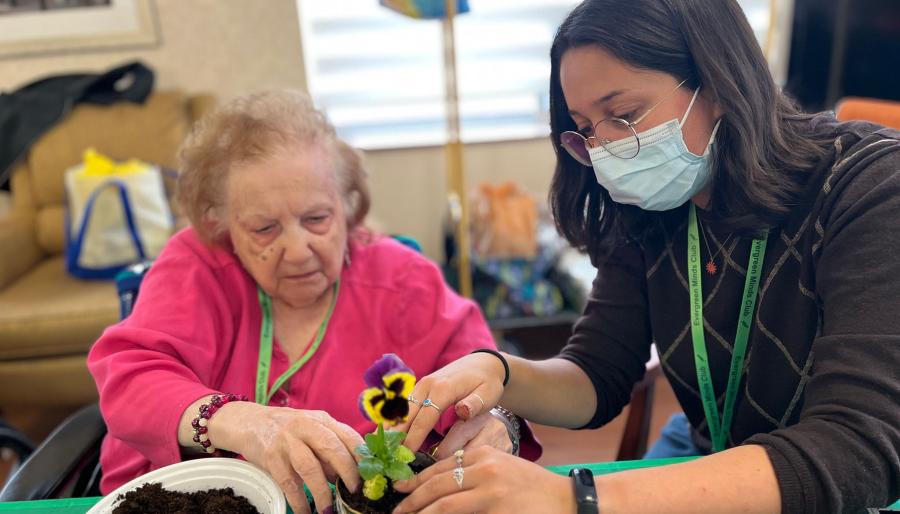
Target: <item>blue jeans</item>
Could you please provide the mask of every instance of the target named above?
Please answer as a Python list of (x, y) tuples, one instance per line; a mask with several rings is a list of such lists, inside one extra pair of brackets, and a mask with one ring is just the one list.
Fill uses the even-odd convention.
[(696, 447), (691, 438), (690, 432), (691, 426), (684, 413), (679, 413), (672, 416), (663, 428), (660, 437), (645, 454), (644, 459), (655, 459), (679, 457), (696, 456), (702, 455), (701, 450)]

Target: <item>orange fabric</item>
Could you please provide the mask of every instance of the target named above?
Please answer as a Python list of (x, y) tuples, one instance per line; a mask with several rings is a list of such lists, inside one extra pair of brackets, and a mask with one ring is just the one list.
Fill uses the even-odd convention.
[(900, 102), (866, 98), (847, 97), (839, 101), (836, 108), (836, 118), (842, 121), (855, 120), (865, 120), (889, 127), (900, 129)]
[(496, 186), (482, 182), (472, 198), (472, 219), (473, 247), (481, 258), (534, 258), (537, 252), (537, 207), (535, 199), (530, 195), (522, 191), (516, 183), (510, 181)]

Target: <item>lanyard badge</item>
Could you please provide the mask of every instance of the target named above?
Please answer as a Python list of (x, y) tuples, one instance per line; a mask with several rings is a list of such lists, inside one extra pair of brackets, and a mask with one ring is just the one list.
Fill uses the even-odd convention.
[(264, 405), (267, 405), (276, 391), (309, 361), (320, 345), (324, 336), (337, 302), (340, 280), (335, 282), (331, 303), (311, 345), (301, 358), (296, 362), (275, 381), (271, 388), (267, 388), (269, 378), (273, 345), (273, 319), (271, 298), (258, 286), (258, 296), (262, 314), (262, 321), (260, 333), (260, 344), (254, 402)]
[(721, 421), (719, 414), (705, 342), (703, 311), (703, 298), (701, 280), (701, 267), (700, 244), (695, 205), (690, 203), (687, 243), (688, 270), (691, 322), (691, 329), (694, 357), (700, 394), (708, 424), (714, 452), (724, 451), (733, 418), (734, 407), (747, 349), (747, 345), (758, 293), (760, 276), (766, 249), (767, 238), (755, 239), (752, 244), (734, 344)]

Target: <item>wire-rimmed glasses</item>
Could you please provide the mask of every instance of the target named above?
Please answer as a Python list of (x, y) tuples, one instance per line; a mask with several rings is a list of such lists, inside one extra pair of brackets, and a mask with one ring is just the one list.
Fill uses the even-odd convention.
[(622, 159), (631, 159), (637, 156), (640, 150), (640, 138), (635, 127), (642, 121), (659, 105), (669, 97), (687, 81), (683, 80), (667, 94), (648, 109), (639, 117), (632, 122), (619, 118), (614, 117), (601, 120), (593, 126), (590, 133), (586, 136), (577, 131), (565, 131), (560, 136), (561, 146), (577, 161), (586, 166), (591, 166), (590, 150), (599, 146), (603, 148), (613, 156)]

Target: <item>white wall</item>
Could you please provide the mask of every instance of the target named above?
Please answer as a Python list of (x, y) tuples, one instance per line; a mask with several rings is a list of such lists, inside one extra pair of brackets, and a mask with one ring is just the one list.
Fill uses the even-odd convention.
[[(388, 230), (417, 238), (428, 256), (438, 259), (442, 253), (441, 225), (446, 204), (446, 176), (443, 147), (367, 152), (367, 161), (370, 170), (373, 199), (372, 215)], [(526, 190), (538, 196), (539, 202), (544, 202), (552, 174), (554, 158), (548, 139), (466, 145), (464, 157), (465, 174), (470, 187), (484, 181), (495, 183), (514, 179)]]
[(157, 87), (163, 89), (180, 88), (190, 92), (210, 91), (224, 97), (264, 88), (281, 87), (305, 87), (296, 8), (293, 0), (267, 0), (263, 2), (247, 2), (243, 0), (154, 0), (161, 40), (157, 47), (130, 50), (81, 52), (22, 58), (0, 59), (0, 89), (8, 90), (47, 74), (100, 71), (134, 59), (141, 59), (156, 71)]
[[(0, 60), (0, 90), (9, 91), (45, 75), (78, 72), (97, 72), (134, 59), (142, 60), (155, 70), (158, 89), (178, 88), (190, 92), (211, 92), (222, 98), (266, 88), (306, 88), (295, 0), (267, 0), (263, 2), (236, 0), (155, 0), (162, 43), (154, 48), (41, 56)], [(372, 214), (385, 230), (414, 237), (421, 242), (427, 254), (437, 260), (441, 255), (441, 227), (445, 204), (446, 179), (443, 148), (374, 151), (367, 154), (373, 197)], [(513, 178), (544, 201), (552, 173), (553, 153), (546, 139), (469, 145), (465, 149), (465, 167), (470, 187), (481, 181), (499, 182)]]

